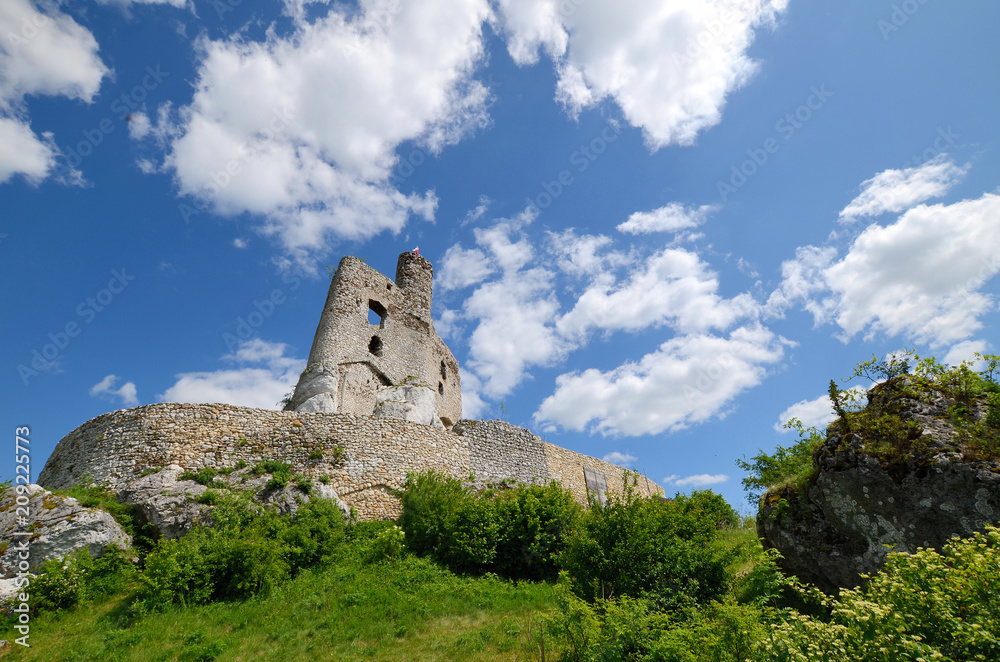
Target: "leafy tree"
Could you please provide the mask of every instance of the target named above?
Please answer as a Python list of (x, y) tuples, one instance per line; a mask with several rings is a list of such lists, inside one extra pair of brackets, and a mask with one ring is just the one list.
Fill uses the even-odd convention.
[(806, 427), (797, 419), (793, 418), (783, 426), (787, 429), (794, 429), (798, 434), (798, 440), (789, 447), (778, 445), (773, 453), (769, 454), (761, 450), (748, 461), (745, 457), (736, 461), (736, 465), (749, 474), (741, 481), (750, 501), (754, 504), (758, 503), (763, 494), (771, 488), (787, 484), (802, 487), (813, 473), (812, 455), (824, 441), (823, 434), (815, 427)]

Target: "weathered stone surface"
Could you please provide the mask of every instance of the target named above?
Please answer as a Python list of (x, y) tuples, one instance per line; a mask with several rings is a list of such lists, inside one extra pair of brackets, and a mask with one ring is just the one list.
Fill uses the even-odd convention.
[[(301, 376), (287, 409), (304, 412), (322, 412), (371, 416), (376, 404), (376, 393), (387, 386), (400, 386), (413, 379), (429, 386), (434, 418), (446, 419), (449, 425), (461, 417), (461, 390), (458, 364), (451, 351), (435, 331), (431, 311), (433, 268), (424, 257), (408, 252), (398, 257), (395, 282), (367, 265), (363, 260), (350, 256), (342, 259), (333, 277), (305, 370)], [(406, 407), (390, 405), (385, 408), (390, 417), (414, 420)], [(431, 419), (422, 412), (426, 393), (420, 396), (420, 416), (432, 424)]]
[[(264, 460), (279, 460), (318, 484), (325, 475), (332, 490), (364, 520), (399, 517), (398, 490), (402, 489), (408, 471), (434, 470), (465, 480), (470, 472), (489, 481), (515, 480), (524, 482), (557, 480), (585, 504), (588, 499), (583, 468), (598, 470), (607, 477), (609, 491), (621, 491), (624, 468), (550, 444), (526, 430), (500, 421), (463, 421), (450, 431), (396, 419), (256, 409), (217, 404), (209, 405), (161, 403), (107, 413), (84, 424), (59, 441), (39, 477), (39, 483), (54, 488), (68, 488), (88, 472), (95, 482), (118, 492), (146, 473), (174, 465), (190, 470), (252, 467)], [(639, 475), (639, 494), (663, 495), (661, 487)]]
[[(125, 548), (131, 545), (131, 538), (114, 520), (110, 514), (97, 508), (84, 508), (75, 498), (58, 496), (37, 485), (28, 485), (27, 489), (28, 503), (28, 513), (26, 526), (18, 522), (23, 513), (18, 512), (16, 487), (12, 487), (5, 491), (0, 499), (0, 540), (9, 543), (0, 558), (0, 577), (8, 578), (17, 574), (19, 568), (22, 539), (28, 540), (28, 569), (33, 572), (48, 560), (61, 558), (86, 548), (93, 557), (101, 556), (109, 546), (115, 544)], [(14, 533), (28, 529), (32, 535), (23, 537)]]
[(118, 491), (117, 496), (120, 501), (137, 505), (146, 521), (153, 525), (164, 539), (179, 538), (196, 524), (207, 520), (207, 508), (193, 500), (205, 492), (208, 488), (192, 480), (179, 480), (180, 475), (185, 471), (182, 467), (174, 464), (158, 472), (134, 480)]
[(784, 557), (781, 564), (786, 571), (829, 592), (860, 584), (860, 574), (873, 574), (884, 564), (888, 551), (913, 552), (919, 547), (939, 549), (953, 537), (966, 537), (992, 523), (1000, 522), (1000, 462), (971, 458), (956, 437), (956, 430), (946, 417), (951, 401), (941, 396), (926, 403), (913, 400), (898, 401), (901, 419), (918, 421), (922, 433), (913, 446), (919, 450), (892, 463), (870, 453), (861, 434), (844, 434), (833, 425), (824, 444), (813, 458), (817, 476), (804, 492), (787, 489), (765, 495), (758, 519), (758, 531), (767, 546), (776, 548)]
[(445, 429), (436, 412), (435, 392), (430, 388), (423, 385), (406, 383), (398, 386), (387, 387), (377, 392), (375, 409), (373, 415), (378, 418), (393, 418), (431, 426), (440, 429)]

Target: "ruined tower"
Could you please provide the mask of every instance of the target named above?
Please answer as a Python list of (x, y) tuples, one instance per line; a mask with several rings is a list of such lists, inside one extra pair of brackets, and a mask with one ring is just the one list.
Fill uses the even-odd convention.
[(287, 409), (299, 411), (384, 416), (447, 427), (461, 418), (461, 394), (458, 363), (449, 349), (435, 331), (431, 314), (433, 269), (429, 261), (414, 253), (406, 252), (399, 255), (394, 282), (356, 257), (344, 257), (335, 272), (305, 370), (302, 374)]

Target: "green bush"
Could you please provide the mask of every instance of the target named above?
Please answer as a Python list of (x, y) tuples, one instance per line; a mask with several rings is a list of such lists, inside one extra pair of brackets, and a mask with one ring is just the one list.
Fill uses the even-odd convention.
[(38, 576), (30, 580), (31, 605), (33, 610), (50, 611), (70, 608), (124, 591), (137, 572), (128, 552), (112, 544), (99, 558), (92, 558), (87, 550), (83, 549), (61, 560), (51, 559), (38, 570)]
[(161, 542), (147, 558), (139, 599), (147, 609), (162, 609), (172, 604), (202, 604), (217, 600), (238, 600), (269, 592), (280, 583), (304, 569), (321, 563), (333, 555), (345, 539), (343, 519), (339, 509), (331, 501), (319, 499), (302, 504), (293, 517), (282, 517), (274, 511), (252, 504), (246, 495), (222, 497), (212, 514), (213, 528), (197, 527), (179, 539)]
[(827, 602), (832, 615), (827, 620), (792, 613), (773, 628), (773, 636), (760, 641), (761, 660), (786, 661), (852, 660), (858, 662), (881, 662), (887, 660), (1000, 660), (1000, 596), (996, 589), (996, 580), (1000, 573), (1000, 528), (988, 525), (987, 531), (944, 547), (942, 555), (932, 550), (919, 550), (913, 554), (890, 553), (885, 566), (862, 589), (841, 591), (839, 598)]
[(429, 556), (455, 572), (479, 574), (489, 572), (515, 579), (553, 579), (557, 572), (555, 555), (564, 547), (568, 531), (578, 519), (581, 510), (570, 493), (554, 483), (546, 486), (522, 485), (507, 489), (493, 489), (477, 494), (455, 478), (431, 472), (409, 475), (401, 498), (402, 506), (400, 524), (405, 534), (407, 547), (416, 554)]
[(690, 497), (679, 495), (672, 500), (649, 499), (639, 496), (630, 485), (623, 494), (610, 494), (606, 506), (593, 505), (570, 537), (567, 548), (560, 556), (560, 564), (570, 573), (575, 593), (585, 600), (605, 599), (618, 596), (649, 597), (655, 600), (659, 608), (674, 608), (685, 605), (706, 603), (722, 594), (726, 581), (726, 558), (721, 548), (715, 544), (719, 529), (719, 503), (715, 498), (697, 493)]

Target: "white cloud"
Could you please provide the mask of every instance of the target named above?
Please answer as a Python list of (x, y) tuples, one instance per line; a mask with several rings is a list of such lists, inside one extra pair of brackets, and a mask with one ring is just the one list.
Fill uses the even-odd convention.
[(682, 333), (704, 332), (712, 329), (727, 329), (738, 318), (756, 314), (759, 306), (749, 294), (744, 293), (730, 299), (721, 298), (717, 293), (719, 285), (716, 276), (695, 252), (679, 248), (668, 248), (651, 256), (636, 268), (624, 283), (616, 283), (611, 274), (604, 274), (594, 279), (591, 284), (580, 296), (573, 309), (560, 318), (556, 325), (561, 334), (569, 338), (581, 338), (590, 328), (633, 331), (667, 323)]
[(52, 140), (52, 134), (48, 133), (41, 138), (34, 134), (28, 124), (14, 118), (0, 117), (0, 183), (5, 182), (15, 174), (22, 174), (34, 183), (45, 178), (54, 163), (58, 149)]
[(783, 426), (792, 419), (797, 419), (806, 427), (824, 428), (837, 417), (833, 410), (832, 404), (828, 395), (822, 395), (812, 400), (802, 400), (790, 406), (779, 415), (778, 420), (774, 425), (774, 429), (781, 433), (790, 432), (789, 428)]
[(285, 356), (288, 347), (282, 343), (271, 343), (257, 338), (242, 342), (236, 353), (222, 357), (225, 361), (235, 364), (236, 368), (211, 371), (178, 374), (176, 383), (158, 397), (162, 402), (220, 403), (268, 409), (278, 408), (276, 404), (294, 387), (305, 364), (305, 360)]
[[(325, 15), (308, 22), (300, 4), (290, 4), (288, 13), (294, 17), (294, 33), (282, 38), (269, 31), (265, 42), (254, 42), (239, 34), (225, 41), (201, 41), (202, 56), (191, 104), (180, 110), (164, 165), (174, 174), (180, 193), (224, 216), (247, 212), (265, 218), (264, 232), (278, 238), (288, 252), (302, 257), (312, 251), (323, 251), (327, 240), (339, 238), (362, 240), (386, 231), (397, 233), (412, 214), (431, 221), (438, 203), (433, 191), (404, 195), (390, 185), (389, 177), (396, 160), (395, 150), (403, 141), (417, 141), (434, 154), (487, 122), (488, 90), (471, 76), (483, 57), (482, 26), (490, 11), (485, 0), (424, 0), (400, 3), (394, 0), (371, 0), (357, 12), (332, 4)], [(228, 164), (238, 174), (226, 173)]]
[(677, 474), (673, 474), (664, 478), (662, 482), (666, 485), (672, 484), (679, 487), (691, 486), (695, 487), (699, 487), (726, 482), (730, 477), (725, 474), (696, 474), (685, 477), (681, 477)]
[(1000, 195), (986, 194), (979, 199), (962, 201), (949, 205), (918, 206), (908, 211), (890, 226), (872, 225), (856, 238), (845, 257), (822, 271), (823, 283), (832, 291), (824, 305), (833, 311), (833, 317), (847, 339), (864, 330), (869, 337), (881, 331), (891, 336), (903, 335), (917, 342), (939, 347), (966, 339), (982, 327), (979, 316), (995, 308), (994, 297), (980, 291), (981, 286), (1000, 270), (1000, 225), (995, 221), (1000, 213)]
[(482, 195), (478, 198), (478, 205), (473, 209), (468, 211), (466, 215), (460, 223), (461, 228), (469, 224), (477, 221), (484, 216), (492, 202), (492, 201), (488, 196)]
[(244, 238), (236, 237), (238, 238), (234, 238), (233, 243), (234, 247), (241, 249), (246, 249), (250, 243)]
[(625, 467), (630, 467), (634, 465), (637, 460), (637, 457), (630, 454), (614, 451), (603, 456), (603, 461), (618, 465)]
[(456, 244), (447, 250), (441, 261), (441, 265), (435, 286), (443, 290), (461, 289), (481, 282), (495, 271), (482, 251), (478, 249), (463, 249), (460, 244)]
[(0, 5), (0, 33), (4, 44), (0, 51), (0, 184), (19, 172), (35, 183), (44, 178), (54, 166), (58, 151), (49, 132), (40, 137), (32, 131), (24, 105), (24, 97), (31, 95), (64, 96), (90, 103), (97, 92), (104, 77), (110, 72), (97, 55), (98, 46), (93, 34), (54, 6), (46, 4), (43, 11), (31, 0), (4, 0)]
[(697, 0), (664, 3), (653, 0), (625, 0), (613, 3), (554, 0), (498, 0), (498, 13), (510, 54), (519, 65), (536, 63), (539, 49), (543, 47), (554, 62), (558, 77), (556, 97), (574, 114), (609, 97), (619, 105), (632, 126), (641, 127), (649, 148), (656, 149), (671, 144), (692, 144), (700, 131), (719, 123), (727, 94), (749, 81), (758, 65), (746, 55), (757, 29), (771, 26), (779, 13), (784, 10), (788, 0), (744, 0), (740, 2)]
[(104, 395), (120, 398), (123, 404), (127, 406), (135, 406), (139, 404), (137, 397), (137, 390), (135, 384), (130, 381), (125, 383), (118, 389), (113, 388), (119, 378), (113, 374), (107, 376), (89, 390), (89, 395), (94, 396)]
[(575, 277), (592, 276), (600, 273), (610, 266), (618, 266), (625, 263), (626, 257), (616, 252), (598, 254), (601, 250), (612, 243), (611, 238), (603, 235), (577, 235), (573, 227), (560, 232), (548, 232), (549, 252), (562, 272)]
[(986, 340), (968, 340), (958, 343), (951, 347), (942, 360), (943, 363), (948, 365), (957, 366), (966, 361), (973, 363), (975, 369), (979, 369), (983, 362), (976, 359), (975, 353), (984, 354), (987, 352), (987, 345)]
[(630, 234), (642, 234), (658, 232), (673, 232), (698, 226), (706, 220), (708, 216), (720, 208), (716, 205), (703, 205), (699, 207), (686, 207), (680, 203), (672, 202), (665, 206), (648, 212), (636, 212), (630, 215), (627, 221), (617, 226), (618, 231)]
[(612, 370), (603, 372), (593, 368), (561, 375), (556, 380), (556, 391), (544, 400), (533, 417), (540, 423), (554, 423), (568, 429), (580, 431), (587, 428), (607, 434), (624, 435), (657, 434), (681, 429), (725, 414), (725, 409), (739, 393), (760, 383), (766, 373), (762, 365), (776, 362), (782, 358), (785, 340), (758, 324), (749, 324), (735, 329), (726, 337), (703, 334), (684, 335), (667, 340), (654, 352), (647, 354), (637, 363), (628, 362)]
[(144, 138), (149, 135), (152, 129), (152, 124), (148, 116), (145, 112), (138, 111), (132, 113), (127, 117), (128, 121), (128, 129), (130, 138), (138, 140)]
[(839, 220), (843, 223), (852, 223), (862, 217), (876, 216), (889, 212), (900, 212), (928, 199), (941, 196), (962, 179), (968, 170), (967, 166), (963, 168), (955, 165), (946, 154), (942, 154), (921, 165), (901, 170), (886, 170), (861, 184), (861, 193), (840, 212)]

